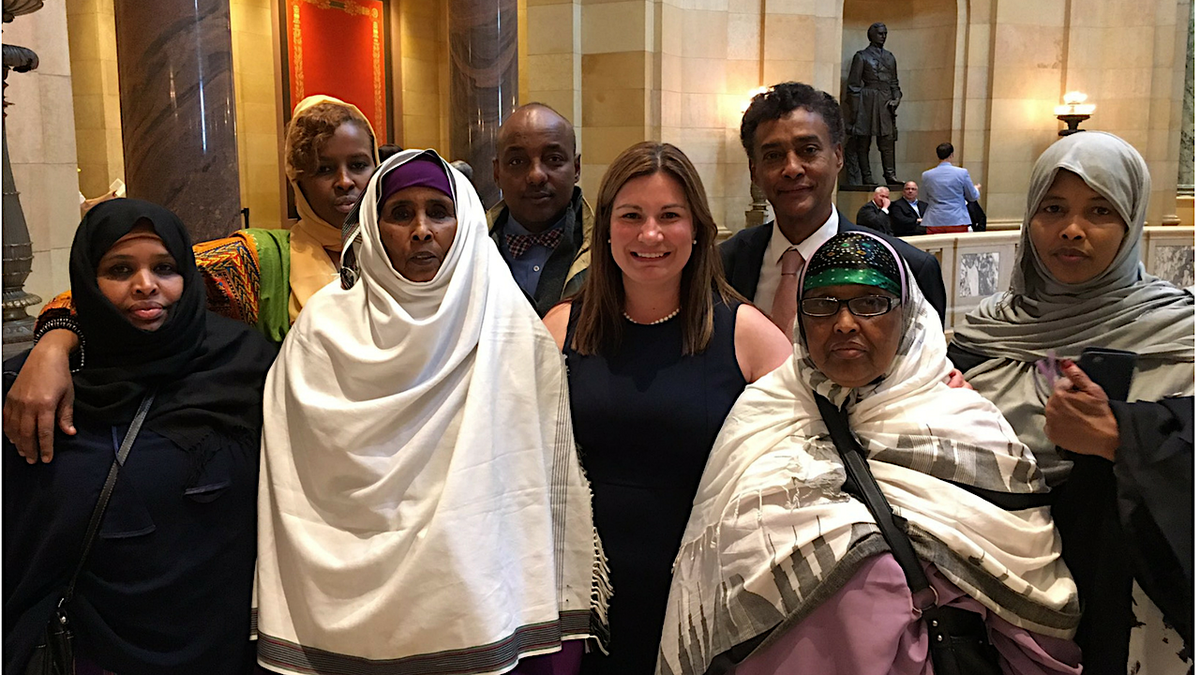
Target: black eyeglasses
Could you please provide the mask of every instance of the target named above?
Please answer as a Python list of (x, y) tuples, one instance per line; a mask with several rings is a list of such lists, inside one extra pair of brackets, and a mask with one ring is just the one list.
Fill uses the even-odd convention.
[(840, 312), (841, 307), (845, 305), (853, 315), (861, 317), (873, 317), (886, 314), (900, 304), (900, 299), (891, 296), (879, 295), (868, 295), (842, 300), (830, 297), (815, 297), (802, 299), (799, 304), (801, 313), (809, 317), (825, 318), (833, 316)]

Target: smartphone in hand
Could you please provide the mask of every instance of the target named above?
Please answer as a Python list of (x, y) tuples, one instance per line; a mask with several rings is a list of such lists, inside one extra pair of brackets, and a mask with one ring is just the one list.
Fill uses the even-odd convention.
[(1101, 386), (1110, 400), (1127, 401), (1132, 377), (1138, 354), (1129, 351), (1096, 347), (1086, 347), (1076, 363), (1093, 382)]

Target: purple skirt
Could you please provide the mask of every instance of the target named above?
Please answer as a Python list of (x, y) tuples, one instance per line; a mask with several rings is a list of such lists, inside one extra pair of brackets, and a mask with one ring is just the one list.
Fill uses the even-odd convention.
[[(868, 558), (847, 584), (799, 623), (766, 648), (738, 664), (734, 675), (780, 675), (798, 673), (809, 675), (933, 675), (925, 623), (912, 612), (912, 598), (900, 566), (889, 553)], [(1001, 668), (1005, 675), (1082, 674), (1080, 649), (1071, 640), (1037, 635), (1003, 620), (955, 586), (932, 565), (925, 562), (925, 571), (938, 595), (938, 603), (977, 612), (983, 616), (990, 639), (1000, 655)]]

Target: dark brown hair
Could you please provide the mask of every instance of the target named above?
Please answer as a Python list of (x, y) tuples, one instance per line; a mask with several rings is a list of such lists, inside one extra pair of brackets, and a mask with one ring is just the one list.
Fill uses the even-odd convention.
[(297, 114), (288, 125), (285, 142), (285, 172), (289, 180), (297, 181), (307, 173), (316, 170), (319, 151), (333, 136), (338, 128), (345, 123), (355, 124), (369, 136), (373, 155), (377, 154), (375, 137), (368, 123), (348, 106), (326, 101), (313, 105)]
[(716, 245), (717, 227), (710, 210), (702, 182), (694, 166), (682, 151), (674, 145), (646, 141), (628, 148), (612, 162), (601, 181), (597, 201), (596, 215), (590, 245), (592, 255), (584, 285), (575, 301), (580, 304), (578, 320), (571, 347), (581, 354), (594, 354), (619, 346), (623, 335), (625, 290), (621, 271), (612, 255), (609, 243), (614, 202), (618, 192), (629, 180), (662, 172), (674, 178), (682, 187), (692, 215), (695, 243), (682, 272), (680, 295), (680, 312), (683, 323), (682, 354), (693, 355), (705, 352), (713, 335), (714, 290), (724, 303), (730, 303), (738, 296), (725, 280)]

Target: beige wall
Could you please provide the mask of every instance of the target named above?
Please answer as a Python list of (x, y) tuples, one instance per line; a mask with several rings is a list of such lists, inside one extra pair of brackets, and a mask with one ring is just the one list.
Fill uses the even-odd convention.
[[(601, 179), (609, 163), (625, 148), (660, 133), (663, 84), (663, 56), (656, 29), (660, 7), (650, 0), (622, 0), (611, 2), (584, 0), (580, 5), (580, 107), (581, 119), (577, 123), (583, 158), (581, 185), (588, 199), (594, 200)], [(574, 30), (558, 37), (560, 47), (574, 41)], [(564, 20), (574, 14), (574, 2), (559, 10)], [(533, 45), (539, 40), (531, 24), (530, 39)]]
[(77, 145), (80, 189), (88, 198), (95, 198), (107, 193), (114, 179), (124, 180), (124, 171), (114, 16), (112, 1), (82, 0), (66, 0), (67, 32), (70, 55), (76, 141)]
[[(968, 105), (985, 107), (982, 130), (983, 154), (978, 174), (968, 163), (974, 177), (983, 182), (989, 218), (1020, 220), (1023, 216), (1029, 176), (1035, 159), (1054, 141), (1063, 125), (1054, 118), (1053, 109), (1065, 91), (1083, 90), (1098, 110), (1083, 128), (1113, 132), (1125, 138), (1143, 154), (1151, 169), (1153, 190), (1148, 222), (1155, 226), (1174, 214), (1188, 5), (1178, 0), (1155, 0), (1139, 3), (1105, 0), (1083, 3), (1060, 0), (995, 0), (970, 3), (972, 36), (979, 35), (988, 50), (972, 45), (967, 77)], [(978, 128), (972, 128), (966, 138), (973, 137)], [(974, 109), (967, 116), (976, 119)]]
[[(865, 44), (865, 26), (878, 18), (890, 24), (889, 48), (898, 55), (904, 92), (897, 168), (908, 177), (933, 164), (932, 147), (948, 134), (962, 163), (981, 184), (990, 222), (1019, 222), (1032, 163), (1059, 136), (1053, 109), (1065, 91), (1082, 88), (1099, 108), (1085, 128), (1112, 131), (1130, 140), (1150, 163), (1155, 188), (1148, 222), (1157, 225), (1174, 214), (1187, 16), (1187, 0), (1092, 0), (559, 0), (518, 0), (521, 102), (540, 99), (574, 122), (584, 163), (582, 186), (591, 200), (610, 161), (630, 144), (646, 139), (670, 141), (686, 151), (702, 174), (718, 224), (740, 230), (749, 200), (749, 180), (738, 134), (741, 108), (752, 88), (793, 78), (839, 94), (849, 55)], [(112, 0), (51, 0), (42, 11), (4, 26), (5, 41), (33, 46), (44, 59), (36, 74), (12, 76), (9, 92), (13, 159), (37, 250), (52, 252), (35, 262), (34, 283), (65, 287), (65, 251), (75, 224), (75, 201), (48, 195), (74, 193), (76, 181), (90, 197), (102, 194), (123, 169)], [(277, 0), (231, 0), (242, 195), (254, 226), (277, 226), (283, 214), (281, 75)], [(447, 148), (449, 114), (447, 1), (394, 0), (391, 20), (395, 139), (407, 147)]]
[(39, 68), (29, 73), (9, 73), (4, 97), (10, 105), (5, 110), (5, 124), (14, 179), (28, 227), (34, 253), (32, 271), (24, 289), (47, 300), (69, 287), (68, 261), (71, 242), (80, 218), (79, 197), (71, 60), (67, 39), (67, 8), (64, 0), (47, 0), (41, 10), (3, 25), (3, 43), (32, 48), (39, 56)]
[(442, 153), (449, 151), (449, 60), (447, 3), (424, 0), (397, 0), (392, 2), (392, 81), (394, 100), (394, 115), (397, 131), (394, 142), (406, 148), (433, 148)]
[[(525, 0), (524, 22), (525, 30), (519, 35), (520, 43), (519, 81), (521, 102), (538, 101), (550, 106), (576, 125), (577, 139), (582, 121), (581, 89), (583, 56), (581, 44), (582, 36), (582, 8), (580, 0)], [(529, 40), (530, 35), (538, 36), (536, 40)]]
[(249, 208), (249, 225), (256, 228), (280, 228), (284, 223), (286, 205), (283, 187), (282, 152), (282, 111), (280, 107), (282, 87), (278, 26), (278, 5), (270, 0), (230, 0), (230, 8), (240, 192), (243, 206)]
[(732, 230), (740, 229), (749, 200), (748, 175), (738, 136), (741, 108), (751, 88), (793, 78), (840, 95), (851, 55), (866, 44), (865, 28), (876, 19), (889, 23), (889, 48), (897, 54), (905, 96), (900, 111), (899, 174), (913, 178), (937, 162), (932, 149), (946, 139), (956, 144), (958, 160), (983, 187), (983, 203), (993, 223), (1020, 221), (1032, 164), (1063, 128), (1052, 113), (1065, 91), (1078, 88), (1090, 93), (1099, 110), (1085, 128), (1114, 131), (1130, 140), (1150, 162), (1155, 187), (1149, 221), (1155, 225), (1174, 212), (1174, 185), (1181, 118), (1183, 60), (1188, 4), (1183, 0), (1069, 2), (1063, 0), (568, 0), (528, 0), (522, 59), (523, 100), (544, 100), (576, 122), (582, 141), (585, 194), (591, 199), (609, 162), (624, 148), (644, 138), (672, 142), (688, 153), (703, 177), (717, 221)]

